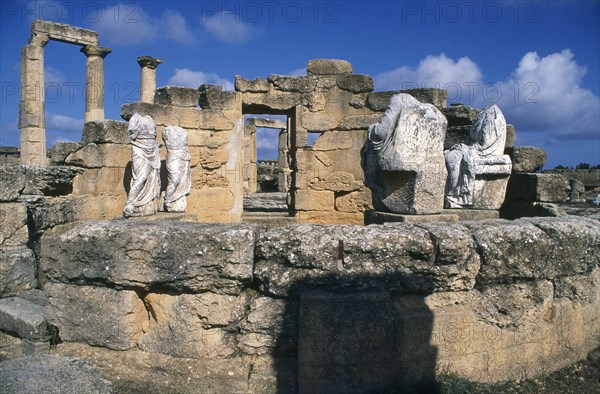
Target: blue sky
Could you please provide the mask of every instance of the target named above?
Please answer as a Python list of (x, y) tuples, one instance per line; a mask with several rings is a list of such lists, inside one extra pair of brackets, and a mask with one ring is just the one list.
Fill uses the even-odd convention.
[[(233, 1), (3, 1), (1, 5), (0, 64), (2, 91), (0, 114), (0, 145), (18, 146), (19, 48), (27, 43), (31, 21), (37, 18), (76, 25), (100, 32), (100, 44), (114, 50), (105, 60), (105, 115), (107, 119), (119, 119), (119, 108), (124, 103), (139, 100), (139, 68), (135, 57), (142, 55), (161, 57), (165, 61), (157, 68), (157, 86), (174, 85), (196, 87), (202, 83), (218, 83), (231, 90), (236, 73), (248, 79), (276, 74), (302, 74), (308, 60), (318, 58), (344, 58), (353, 64), (355, 72), (374, 76), (376, 91), (392, 90), (422, 86), (448, 88), (451, 102), (460, 102), (481, 108), (492, 103), (499, 105), (508, 121), (517, 127), (517, 144), (543, 147), (549, 154), (548, 169), (560, 164), (574, 166), (581, 162), (600, 164), (600, 1), (518, 1)], [(63, 140), (80, 141), (84, 109), (85, 57), (76, 46), (50, 41), (45, 50), (46, 82), (46, 120), (48, 145)], [(275, 137), (263, 131), (258, 140), (260, 157), (273, 157)]]

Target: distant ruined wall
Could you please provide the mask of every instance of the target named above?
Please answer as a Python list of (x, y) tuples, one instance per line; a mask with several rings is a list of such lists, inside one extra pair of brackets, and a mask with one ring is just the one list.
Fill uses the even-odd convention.
[[(38, 239), (31, 232), (36, 204), (23, 202), (6, 197), (0, 206), (4, 222), (0, 254), (3, 277), (0, 304), (0, 330), (20, 333), (21, 340), (40, 341), (47, 324), (63, 342), (44, 352), (83, 358), (101, 370), (116, 387), (191, 392), (201, 387), (217, 392), (317, 392), (348, 392), (350, 388), (387, 388), (414, 384), (443, 372), (453, 372), (470, 379), (485, 381), (522, 378), (552, 371), (580, 359), (600, 344), (600, 221), (576, 217), (476, 221), (457, 224), (394, 224), (378, 226), (331, 225), (296, 225), (260, 232), (254, 224), (218, 224), (131, 220), (91, 221), (52, 227)], [(34, 287), (44, 290), (40, 313), (39, 336), (26, 339), (34, 330), (21, 328), (4, 305), (15, 298), (29, 300)], [(40, 214), (50, 220), (54, 212)]]

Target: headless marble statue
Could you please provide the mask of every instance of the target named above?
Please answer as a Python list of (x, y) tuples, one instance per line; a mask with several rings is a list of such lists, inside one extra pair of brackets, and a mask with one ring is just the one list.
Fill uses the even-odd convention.
[(140, 216), (146, 216), (155, 214), (157, 209), (157, 202), (160, 192), (160, 166), (159, 145), (156, 139), (156, 124), (150, 116), (145, 116), (135, 113), (129, 121), (128, 129), (129, 137), (132, 148), (132, 176), (129, 193), (123, 213), (125, 217)]
[(163, 196), (163, 201), (160, 210), (171, 212), (185, 212), (187, 204), (187, 196), (190, 192), (191, 186), (190, 161), (191, 157), (188, 150), (188, 141), (186, 131), (180, 127), (176, 126), (169, 126), (164, 129), (162, 136), (167, 149), (166, 164), (168, 175), (168, 184)]
[(500, 109), (495, 105), (491, 105), (482, 110), (470, 130), (470, 144), (456, 144), (450, 149), (444, 152), (446, 166), (448, 173), (445, 194), (445, 208), (461, 208), (473, 205), (476, 192), (475, 179), (478, 174), (510, 174), (511, 166), (510, 158), (503, 154), (506, 140), (506, 121)]

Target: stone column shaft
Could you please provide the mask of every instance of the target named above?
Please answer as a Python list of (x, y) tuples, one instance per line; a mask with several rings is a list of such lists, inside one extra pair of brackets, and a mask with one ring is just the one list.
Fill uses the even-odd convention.
[(153, 103), (156, 89), (156, 67), (164, 61), (159, 58), (155, 58), (148, 56), (139, 56), (137, 61), (141, 68), (140, 81), (140, 102)]
[(104, 59), (111, 51), (111, 49), (87, 45), (80, 50), (86, 55), (86, 105), (84, 119), (85, 123), (92, 121), (100, 121), (104, 120)]
[(44, 47), (47, 42), (47, 36), (44, 40), (32, 40), (32, 43), (21, 48), (20, 71), (20, 98), (19, 115), (20, 145), (21, 149), (20, 158), (20, 163), (24, 165), (33, 165), (46, 166), (46, 147), (44, 97)]

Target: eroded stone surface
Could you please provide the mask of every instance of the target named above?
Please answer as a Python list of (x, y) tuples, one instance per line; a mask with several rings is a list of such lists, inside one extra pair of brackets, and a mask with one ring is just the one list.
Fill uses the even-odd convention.
[(546, 152), (540, 148), (525, 146), (514, 146), (505, 148), (505, 153), (509, 155), (513, 164), (512, 172), (532, 173), (537, 172), (543, 168), (547, 160)]
[(0, 296), (10, 296), (18, 294), (34, 288), (37, 284), (36, 275), (36, 260), (33, 251), (23, 246), (17, 246), (13, 247), (4, 247), (0, 248)]

